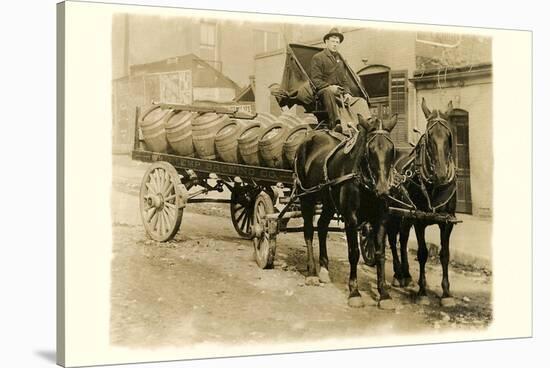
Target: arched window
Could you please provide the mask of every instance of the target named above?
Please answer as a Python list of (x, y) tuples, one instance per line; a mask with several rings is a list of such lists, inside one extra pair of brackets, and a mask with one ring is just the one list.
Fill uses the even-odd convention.
[(368, 94), (371, 99), (388, 99), (390, 91), (390, 68), (382, 65), (371, 65), (362, 69), (357, 73), (360, 78), (362, 83)]
[(398, 122), (391, 134), (392, 138), (397, 145), (402, 146), (408, 146), (408, 127), (407, 123), (408, 119), (407, 98), (407, 79), (408, 75), (406, 70), (391, 70), (388, 66), (376, 64), (365, 67), (358, 71), (358, 75), (363, 85), (369, 96), (371, 113), (383, 119), (387, 119), (397, 112), (398, 116)]

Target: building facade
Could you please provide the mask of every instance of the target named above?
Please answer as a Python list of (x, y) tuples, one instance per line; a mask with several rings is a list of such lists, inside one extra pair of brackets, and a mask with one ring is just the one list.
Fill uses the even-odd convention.
[[(372, 112), (384, 119), (398, 113), (398, 123), (391, 136), (398, 146), (404, 148), (416, 143), (419, 137), (415, 130), (423, 131), (426, 122), (420, 108), (421, 99), (425, 98), (430, 108), (445, 110), (448, 102), (452, 101), (455, 109), (452, 116), (456, 139), (455, 155), (459, 167), (458, 204), (460, 212), (486, 217), (492, 215), (492, 60), (490, 39), (466, 35), (400, 31), (377, 28), (344, 28), (345, 39), (340, 48), (341, 53), (358, 76), (369, 94)], [(184, 103), (197, 100), (225, 101), (235, 99), (245, 104), (250, 111), (269, 112), (278, 115), (283, 112), (270, 92), (270, 86), (281, 82), (286, 58), (286, 45), (291, 42), (323, 47), (322, 37), (329, 27), (303, 24), (238, 22), (225, 20), (176, 17), (148, 17), (139, 15), (118, 15), (113, 20), (113, 80), (120, 85), (114, 87), (114, 100), (129, 102), (117, 112), (131, 111), (131, 105), (137, 103), (137, 90), (143, 90), (144, 102), (153, 94), (164, 100), (169, 97)], [(126, 118), (126, 123), (119, 125), (132, 134), (133, 120)], [(189, 57), (196, 59), (198, 67), (189, 65)], [(145, 82), (157, 78), (157, 84)], [(114, 122), (121, 121), (120, 116), (114, 116)], [(130, 86), (125, 90), (119, 86), (126, 84)], [(297, 108), (296, 114), (304, 112)]]
[[(398, 147), (406, 148), (416, 143), (420, 135), (416, 131), (424, 131), (427, 122), (419, 106), (424, 97), (431, 108), (445, 111), (449, 101), (453, 101), (452, 124), (455, 130), (455, 155), (458, 168), (457, 211), (489, 218), (492, 214), (492, 64), (490, 39), (464, 35), (397, 31), (380, 29), (362, 28), (343, 30), (344, 40), (339, 49), (350, 66), (358, 75), (370, 98), (372, 113), (384, 119), (389, 119), (393, 114), (398, 113), (398, 123), (390, 135)], [(267, 111), (277, 114), (282, 112), (269, 91), (269, 86), (280, 82), (286, 58), (286, 49), (255, 55), (256, 101), (256, 111)], [(317, 33), (316, 38), (301, 43), (320, 47), (325, 30)]]

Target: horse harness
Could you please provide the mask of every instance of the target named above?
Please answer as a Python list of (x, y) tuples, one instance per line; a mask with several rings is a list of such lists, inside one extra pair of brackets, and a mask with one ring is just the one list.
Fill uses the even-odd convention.
[[(398, 174), (398, 181), (393, 185), (399, 189), (400, 193), (408, 203), (400, 200), (390, 195), (390, 199), (410, 209), (416, 210), (417, 208), (404, 185), (408, 181), (420, 189), (427, 202), (429, 210), (434, 213), (440, 208), (446, 205), (452, 198), (456, 192), (456, 185), (453, 186), (447, 198), (436, 206), (432, 206), (432, 199), (427, 189), (426, 184), (433, 184), (428, 171), (428, 167), (433, 168), (433, 160), (427, 148), (427, 142), (431, 129), (435, 126), (439, 124), (452, 134), (451, 130), (444, 119), (438, 117), (430, 120), (425, 133), (420, 138), (418, 143), (415, 148), (408, 157), (406, 162), (402, 169), (405, 174)], [(454, 164), (451, 156), (451, 166), (445, 182), (436, 187), (442, 187), (452, 183), (456, 175)], [(413, 179), (418, 178), (418, 183)]]
[[(329, 179), (328, 174), (328, 164), (330, 159), (335, 155), (337, 151), (343, 148), (346, 155), (352, 150), (356, 143), (359, 132), (354, 127), (355, 133), (350, 137), (343, 140), (331, 150), (324, 160), (323, 171), (324, 182), (310, 188), (305, 188), (302, 184), (296, 171), (296, 157), (294, 161), (295, 179), (295, 187), (298, 186), (302, 192), (295, 196), (298, 197), (318, 192), (327, 187), (329, 192), (330, 199), (337, 214), (340, 215), (340, 212), (337, 207), (332, 194), (332, 187), (341, 184), (350, 180), (358, 180), (361, 185), (369, 190), (373, 189), (375, 181), (367, 159), (368, 180), (366, 180), (361, 166), (359, 172), (353, 172), (333, 179)], [(381, 136), (388, 140), (392, 143), (393, 151), (393, 158), (396, 155), (395, 148), (389, 134), (389, 132), (380, 128), (371, 133), (371, 137), (366, 140), (366, 147), (377, 137)], [(328, 131), (330, 135), (336, 138), (340, 138), (339, 136), (335, 136), (332, 131)]]

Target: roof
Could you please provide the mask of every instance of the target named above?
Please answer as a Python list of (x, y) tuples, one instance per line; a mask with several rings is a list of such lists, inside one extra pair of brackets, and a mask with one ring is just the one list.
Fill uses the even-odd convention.
[(205, 61), (194, 54), (191, 53), (186, 55), (165, 59), (150, 63), (134, 65), (130, 67), (130, 76), (141, 76), (153, 74), (174, 72), (188, 70), (192, 70), (192, 79), (193, 87), (214, 88), (231, 88), (237, 91), (241, 88), (231, 79), (222, 73)]
[(255, 90), (254, 85), (250, 84), (249, 85), (241, 90), (233, 100), (236, 102), (255, 102)]

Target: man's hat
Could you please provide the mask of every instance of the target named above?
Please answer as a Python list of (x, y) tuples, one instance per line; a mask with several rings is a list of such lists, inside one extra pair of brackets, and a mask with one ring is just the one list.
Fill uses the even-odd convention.
[(326, 40), (332, 36), (335, 36), (339, 38), (341, 43), (342, 41), (343, 43), (344, 37), (342, 33), (341, 34), (338, 28), (334, 27), (323, 37), (323, 41), (326, 42)]

